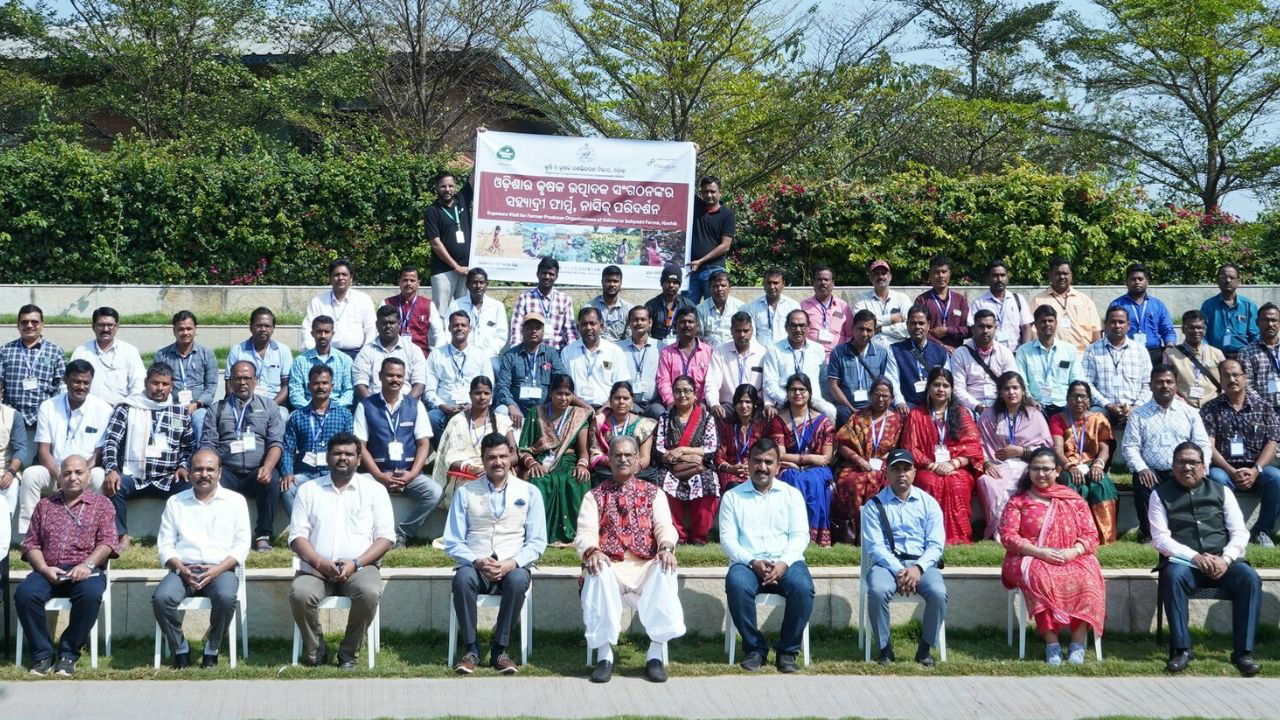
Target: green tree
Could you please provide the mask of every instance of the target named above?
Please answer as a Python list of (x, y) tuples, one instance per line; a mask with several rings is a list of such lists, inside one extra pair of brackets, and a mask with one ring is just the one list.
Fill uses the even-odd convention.
[(1038, 45), (1044, 37), (1047, 23), (1053, 18), (1057, 7), (1057, 0), (1024, 5), (1006, 0), (906, 0), (907, 5), (920, 13), (924, 29), (938, 46), (956, 56), (966, 71), (968, 81), (963, 87), (963, 94), (970, 99), (981, 97), (1007, 98), (1012, 96), (1018, 76), (1027, 73), (1030, 65), (1022, 59), (1029, 45)]
[(24, 6), (16, 0), (8, 0), (0, 5), (0, 44), (9, 46), (10, 51), (0, 58), (0, 146), (9, 145), (19, 141), (46, 115), (54, 89), (32, 73), (33, 59), (29, 57), (31, 48), (45, 33), (47, 18), (40, 10)]

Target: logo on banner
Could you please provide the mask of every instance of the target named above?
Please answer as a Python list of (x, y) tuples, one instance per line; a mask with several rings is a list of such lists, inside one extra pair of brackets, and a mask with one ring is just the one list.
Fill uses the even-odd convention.
[(650, 159), (647, 163), (648, 166), (660, 169), (669, 170), (674, 170), (677, 166), (677, 160), (673, 158), (655, 158)]
[(509, 145), (504, 145), (496, 151), (496, 156), (499, 160), (508, 161), (513, 160), (515, 156), (515, 150)]
[(584, 143), (579, 149), (577, 155), (579, 162), (586, 164), (587, 163), (591, 163), (594, 159), (594, 151), (589, 143)]

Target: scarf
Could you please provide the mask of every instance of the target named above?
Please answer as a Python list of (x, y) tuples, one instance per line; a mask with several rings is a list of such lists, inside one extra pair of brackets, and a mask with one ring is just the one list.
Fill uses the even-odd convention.
[(123, 403), (127, 408), (127, 420), (125, 456), (122, 464), (124, 473), (138, 481), (145, 480), (146, 448), (151, 438), (152, 418), (153, 411), (159, 411), (169, 406), (168, 398), (162, 402), (154, 401), (144, 395), (139, 394), (125, 399)]

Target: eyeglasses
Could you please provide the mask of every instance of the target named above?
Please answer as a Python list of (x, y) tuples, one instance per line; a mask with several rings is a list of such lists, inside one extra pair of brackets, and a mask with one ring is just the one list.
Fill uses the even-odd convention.
[(1193, 467), (1202, 464), (1202, 460), (1196, 459), (1175, 458), (1172, 464), (1187, 467)]
[(694, 388), (673, 388), (672, 392), (676, 395), (690, 395), (695, 393)]

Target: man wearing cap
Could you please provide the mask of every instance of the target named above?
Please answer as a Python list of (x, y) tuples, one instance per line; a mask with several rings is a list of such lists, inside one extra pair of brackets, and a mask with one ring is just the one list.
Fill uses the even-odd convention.
[(522, 426), (524, 414), (549, 398), (550, 377), (554, 374), (568, 374), (559, 352), (554, 346), (543, 342), (545, 318), (537, 309), (525, 313), (521, 327), (521, 342), (505, 350), (500, 358), (495, 391), (497, 405), (507, 407), (514, 426), (518, 428)]
[(661, 293), (645, 303), (651, 318), (650, 336), (664, 347), (674, 342), (676, 334), (675, 329), (676, 316), (681, 310), (688, 308), (696, 310), (696, 306), (680, 292), (682, 273), (679, 265), (669, 264), (664, 267), (661, 276)]
[(886, 349), (894, 343), (907, 339), (906, 314), (912, 303), (907, 295), (899, 291), (891, 290), (892, 274), (889, 263), (883, 259), (878, 259), (871, 262), (868, 268), (868, 274), (872, 288), (858, 294), (852, 307), (854, 313), (865, 309), (873, 313), (876, 319), (876, 332), (874, 341)]
[(995, 343), (1005, 346), (1012, 354), (1024, 342), (1029, 342), (1033, 336), (1033, 309), (1028, 301), (1017, 294), (1007, 290), (1009, 277), (1008, 269), (1003, 260), (993, 260), (987, 267), (988, 291), (969, 304), (968, 324), (972, 327), (977, 313), (982, 310), (990, 310), (994, 315), (996, 320)]
[(895, 449), (887, 455), (886, 486), (862, 507), (862, 551), (867, 554), (868, 611), (875, 638), (879, 641), (879, 664), (886, 665), (895, 660), (890, 642), (889, 605), (894, 594), (919, 594), (925, 601), (922, 631), (915, 658), (916, 662), (929, 668), (935, 664), (930, 651), (937, 642), (947, 608), (947, 592), (938, 565), (942, 559), (945, 537), (942, 512), (938, 503), (927, 493), (914, 487), (915, 472), (912, 454), (904, 449)]

